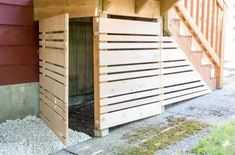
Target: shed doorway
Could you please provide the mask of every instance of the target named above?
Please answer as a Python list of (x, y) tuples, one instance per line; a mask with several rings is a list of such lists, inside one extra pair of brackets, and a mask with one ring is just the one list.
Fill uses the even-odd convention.
[(94, 126), (94, 95), (93, 72), (93, 27), (92, 18), (82, 18), (80, 19), (71, 19), (69, 22), (69, 128), (77, 131), (84, 132), (87, 134), (92, 135)]
[(93, 100), (94, 96), (93, 73), (93, 28), (92, 19), (88, 18), (80, 19), (70, 19), (68, 14), (64, 14), (58, 16), (52, 17), (39, 21), (39, 65), (40, 103), (40, 117), (65, 145), (68, 141), (68, 128), (70, 128), (77, 131), (84, 132), (91, 135), (94, 124)]

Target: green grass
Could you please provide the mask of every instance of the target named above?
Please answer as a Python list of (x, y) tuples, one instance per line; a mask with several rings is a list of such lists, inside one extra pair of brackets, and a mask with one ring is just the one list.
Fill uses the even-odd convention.
[(192, 153), (203, 155), (235, 155), (235, 121), (229, 123), (228, 124), (222, 125), (215, 127), (213, 134), (204, 138), (200, 141), (199, 145), (192, 150)]

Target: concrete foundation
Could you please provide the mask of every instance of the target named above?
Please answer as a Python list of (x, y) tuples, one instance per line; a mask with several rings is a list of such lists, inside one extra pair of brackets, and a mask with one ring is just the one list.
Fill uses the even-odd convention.
[(28, 115), (38, 115), (39, 107), (39, 86), (37, 82), (33, 83), (28, 83), (22, 84), (8, 85), (0, 86), (0, 123), (3, 122), (8, 119), (13, 120), (11, 119), (23, 118)]

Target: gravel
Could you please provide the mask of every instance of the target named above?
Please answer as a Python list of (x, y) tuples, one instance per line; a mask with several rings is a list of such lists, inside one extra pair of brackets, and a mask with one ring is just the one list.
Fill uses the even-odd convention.
[[(35, 116), (27, 116), (27, 117), (21, 120), (20, 119), (14, 120), (8, 120), (0, 125), (0, 155), (45, 155), (62, 149), (65, 147), (49, 128), (43, 123), (43, 121)], [(74, 145), (92, 138), (87, 135), (83, 133), (74, 131), (70, 129), (69, 130), (69, 140), (68, 145)]]

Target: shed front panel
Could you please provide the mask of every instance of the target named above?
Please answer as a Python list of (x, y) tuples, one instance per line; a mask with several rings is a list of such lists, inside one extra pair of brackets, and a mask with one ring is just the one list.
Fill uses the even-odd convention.
[(49, 18), (39, 21), (39, 33), (40, 31), (39, 40), (40, 38), (39, 46), (40, 44), (39, 50), (40, 68), (39, 67), (40, 76), (39, 74), (40, 90), (40, 116), (45, 123), (47, 124), (63, 143), (67, 143), (68, 135), (68, 77), (69, 79), (68, 72), (68, 29), (69, 19), (68, 14), (64, 14), (59, 16)]

